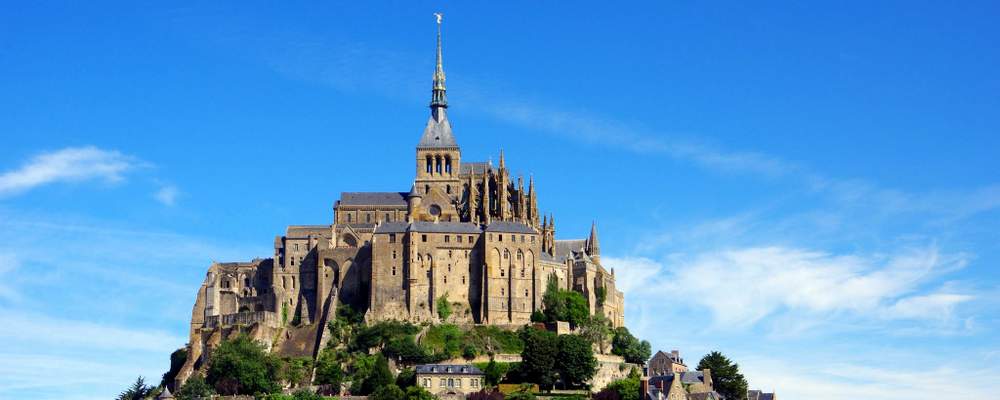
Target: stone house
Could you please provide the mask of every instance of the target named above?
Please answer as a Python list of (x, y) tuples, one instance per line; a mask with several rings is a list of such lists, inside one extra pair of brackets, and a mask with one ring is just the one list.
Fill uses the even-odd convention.
[(681, 357), (678, 350), (672, 350), (669, 354), (659, 350), (647, 363), (647, 375), (652, 376), (659, 376), (670, 373), (688, 372), (688, 368)]
[(640, 386), (643, 400), (719, 400), (722, 396), (715, 392), (710, 369), (699, 371), (674, 372), (659, 376), (643, 377)]
[(434, 395), (461, 395), (478, 391), (484, 387), (484, 373), (473, 365), (447, 364), (428, 364), (415, 366), (416, 383)]

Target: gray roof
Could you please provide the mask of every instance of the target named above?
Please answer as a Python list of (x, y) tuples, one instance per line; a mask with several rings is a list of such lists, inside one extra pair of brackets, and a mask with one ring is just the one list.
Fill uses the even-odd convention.
[(487, 170), (488, 166), (488, 162), (468, 162), (462, 161), (460, 169), (460, 174), (471, 174), (481, 175)]
[(687, 400), (716, 400), (722, 398), (719, 394), (713, 391), (714, 392), (708, 392), (692, 393), (687, 395)]
[(287, 227), (286, 232), (286, 237), (291, 238), (303, 238), (310, 235), (317, 236), (329, 236), (331, 227), (330, 225), (292, 225)]
[(447, 233), (481, 233), (481, 229), (477, 224), (458, 222), (432, 222), (418, 221), (411, 224), (410, 229), (416, 232)]
[[(680, 379), (681, 383), (703, 383), (704, 379), (704, 374), (700, 371), (688, 371), (684, 372), (680, 372)], [(675, 373), (669, 373), (665, 375), (650, 377), (650, 386), (661, 380), (666, 381), (666, 386), (669, 386), (670, 382), (674, 379)]]
[(423, 365), (417, 365), (414, 372), (419, 373), (449, 374), (462, 375), (481, 375), (484, 373), (476, 367), (472, 365), (448, 364), (427, 364)]
[(519, 222), (500, 221), (496, 221), (491, 223), (486, 227), (486, 231), (491, 232), (499, 232), (522, 233), (528, 233), (533, 234), (537, 233), (534, 229), (527, 225)]
[(554, 258), (561, 260), (573, 257), (573, 252), (577, 251), (581, 251), (585, 248), (586, 240), (584, 239), (574, 239), (570, 240), (556, 240), (554, 244)]
[(384, 222), (378, 225), (377, 226), (374, 232), (377, 233), (401, 233), (406, 232), (409, 227), (409, 222), (400, 222), (394, 221), (392, 222)]
[(402, 192), (341, 192), (340, 205), (377, 205), (400, 206), (407, 206), (407, 197), (408, 193)]
[(450, 123), (446, 117), (439, 124), (432, 115), (428, 121), (423, 134), (416, 148), (457, 148), (458, 146), (452, 133)]

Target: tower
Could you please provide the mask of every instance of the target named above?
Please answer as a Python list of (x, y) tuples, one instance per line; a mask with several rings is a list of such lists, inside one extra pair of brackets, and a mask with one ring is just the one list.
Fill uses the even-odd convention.
[(596, 222), (592, 222), (592, 226), (589, 238), (587, 239), (586, 246), (586, 252), (591, 258), (595, 263), (600, 264), (600, 250), (597, 232), (596, 227)]
[(459, 178), (461, 154), (460, 149), (455, 140), (447, 114), (448, 107), (442, 57), (441, 24), (441, 15), (436, 13), (438, 26), (437, 38), (436, 67), (433, 75), (432, 98), (430, 105), (431, 113), (416, 149), (416, 171), (415, 188), (426, 198), (429, 193), (434, 191), (452, 200), (461, 195), (461, 184)]

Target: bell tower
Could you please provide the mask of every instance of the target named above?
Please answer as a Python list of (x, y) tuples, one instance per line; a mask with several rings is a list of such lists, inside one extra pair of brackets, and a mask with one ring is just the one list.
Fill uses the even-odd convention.
[(424, 196), (425, 200), (431, 195), (446, 197), (452, 200), (459, 198), (462, 194), (462, 185), (459, 179), (461, 156), (460, 148), (455, 140), (447, 113), (448, 104), (446, 95), (445, 74), (443, 69), (441, 31), (442, 14), (436, 13), (438, 30), (437, 35), (436, 67), (433, 75), (432, 98), (430, 105), (431, 113), (416, 149), (416, 164), (415, 191)]

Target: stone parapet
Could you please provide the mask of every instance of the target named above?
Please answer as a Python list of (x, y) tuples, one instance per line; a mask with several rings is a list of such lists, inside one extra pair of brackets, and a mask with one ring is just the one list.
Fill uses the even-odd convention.
[(235, 325), (249, 325), (257, 323), (270, 327), (278, 327), (278, 320), (275, 313), (267, 311), (250, 311), (218, 316), (206, 316), (203, 329), (213, 329), (219, 327), (227, 327)]

